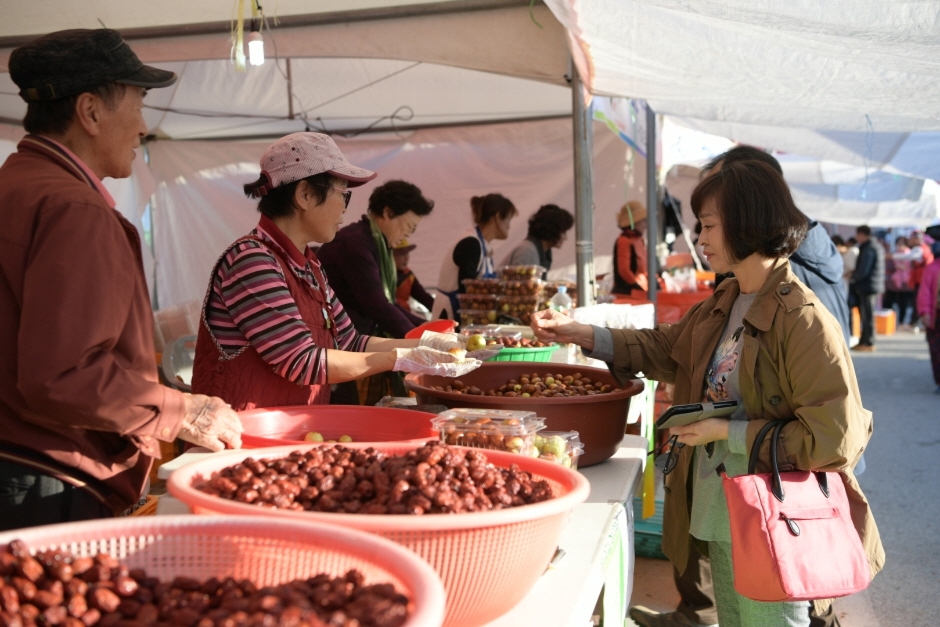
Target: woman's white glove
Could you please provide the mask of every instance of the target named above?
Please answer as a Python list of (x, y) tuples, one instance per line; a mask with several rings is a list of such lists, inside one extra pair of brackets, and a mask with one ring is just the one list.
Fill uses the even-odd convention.
[(233, 448), (241, 448), (241, 434), (244, 429), (236, 412), (221, 398), (195, 394), (186, 394), (185, 399), (186, 409), (178, 437), (183, 440), (216, 451), (220, 451), (226, 448), (226, 444)]
[(420, 346), (411, 349), (395, 348), (396, 360), (393, 370), (400, 371), (450, 377), (456, 377), (464, 375), (479, 367), (483, 363), (476, 359), (462, 359), (450, 353), (438, 350), (425, 346)]
[(419, 341), (419, 346), (432, 348), (441, 351), (447, 352), (453, 349), (466, 350), (468, 337), (455, 333), (441, 333), (430, 331), (424, 331)]

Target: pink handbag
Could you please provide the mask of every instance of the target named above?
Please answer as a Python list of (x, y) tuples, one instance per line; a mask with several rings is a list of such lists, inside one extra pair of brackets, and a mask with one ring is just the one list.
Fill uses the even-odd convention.
[[(729, 510), (735, 590), (751, 600), (771, 602), (816, 600), (845, 596), (865, 589), (871, 580), (871, 570), (858, 534), (852, 522), (846, 491), (840, 474), (836, 472), (780, 471), (777, 461), (777, 448), (780, 430), (787, 420), (776, 420), (765, 425), (758, 435), (750, 455), (748, 474), (732, 478), (722, 473), (724, 491)], [(754, 474), (761, 444), (771, 427), (773, 431), (771, 442), (772, 473)]]

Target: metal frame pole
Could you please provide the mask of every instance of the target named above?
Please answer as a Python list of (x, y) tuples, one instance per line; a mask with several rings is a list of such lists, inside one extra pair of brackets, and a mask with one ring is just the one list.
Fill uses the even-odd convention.
[(656, 163), (656, 114), (646, 102), (646, 142), (647, 164), (647, 202), (648, 214), (647, 231), (648, 253), (648, 299), (655, 305), (657, 301), (658, 277), (657, 269), (658, 265), (656, 250), (659, 238), (658, 211), (659, 204), (658, 193), (658, 183)]
[(589, 105), (585, 104), (584, 87), (575, 64), (571, 63), (571, 77), (574, 161), (575, 223), (575, 233), (578, 306), (594, 305), (596, 296), (594, 262), (592, 152), (593, 127)]

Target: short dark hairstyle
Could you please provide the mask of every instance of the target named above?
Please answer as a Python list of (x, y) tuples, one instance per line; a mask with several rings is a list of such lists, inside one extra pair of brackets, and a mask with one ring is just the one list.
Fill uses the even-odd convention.
[(722, 164), (719, 170), (704, 178), (693, 191), (691, 202), (693, 212), (697, 219), (707, 203), (713, 203), (718, 212), (728, 253), (738, 263), (756, 252), (767, 258), (788, 258), (801, 244), (806, 234), (809, 220), (795, 205), (787, 185), (782, 176), (768, 164), (762, 161), (747, 160)]
[[(293, 199), (297, 187), (301, 181), (306, 181), (319, 204), (323, 204), (326, 200), (330, 187), (334, 185), (337, 179), (327, 172), (323, 172), (282, 185), (271, 190), (261, 196), (257, 206), (258, 211), (269, 218), (290, 217), (295, 211)], [(257, 190), (270, 182), (266, 176), (262, 175), (259, 179), (242, 187), (248, 199), (257, 197)]]
[(783, 171), (777, 159), (767, 152), (757, 147), (742, 144), (730, 149), (710, 160), (704, 167), (702, 171), (703, 175), (706, 175), (713, 170), (720, 164), (725, 164), (752, 160), (761, 161), (771, 166), (778, 174), (783, 175)]
[(385, 208), (389, 208), (395, 218), (410, 211), (419, 216), (427, 216), (432, 210), (435, 203), (423, 196), (421, 191), (417, 186), (402, 180), (391, 180), (374, 189), (369, 198), (368, 211), (373, 215), (382, 216)]
[(861, 234), (867, 237), (871, 238), (871, 228), (867, 225), (861, 225), (856, 228), (856, 234)]
[(574, 225), (573, 215), (568, 211), (553, 204), (547, 204), (540, 207), (537, 212), (530, 217), (527, 237), (546, 241), (553, 245), (557, 244), (565, 233)]
[(835, 246), (842, 246), (846, 244), (845, 240), (839, 235), (834, 233), (831, 237), (831, 240)]
[(28, 103), (26, 114), (23, 121), (23, 125), (27, 133), (57, 136), (62, 135), (67, 132), (75, 117), (75, 109), (79, 96), (83, 93), (89, 93), (101, 99), (110, 111), (115, 111), (126, 92), (127, 85), (116, 82), (111, 82), (90, 90), (62, 98), (44, 101), (32, 101)]
[(493, 218), (497, 216), (501, 219), (505, 219), (517, 215), (518, 211), (511, 201), (500, 194), (496, 193), (491, 193), (484, 196), (475, 196), (471, 198), (471, 207), (475, 225), (483, 225), (489, 222)]

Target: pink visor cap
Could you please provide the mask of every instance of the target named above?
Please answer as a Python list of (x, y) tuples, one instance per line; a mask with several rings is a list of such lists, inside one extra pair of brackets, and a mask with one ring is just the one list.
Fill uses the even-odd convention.
[(273, 189), (313, 175), (326, 172), (338, 178), (346, 180), (349, 188), (359, 186), (375, 178), (377, 173), (350, 164), (329, 135), (312, 132), (299, 132), (282, 137), (270, 145), (263, 154), (260, 161), (263, 176), (267, 179), (267, 183), (256, 191), (256, 195), (263, 196)]

